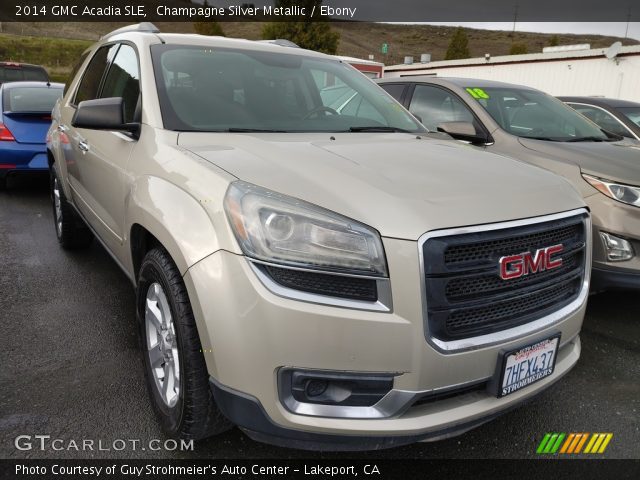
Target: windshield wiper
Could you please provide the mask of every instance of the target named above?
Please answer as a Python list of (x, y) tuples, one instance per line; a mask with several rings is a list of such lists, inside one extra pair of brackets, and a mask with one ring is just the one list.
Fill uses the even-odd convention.
[(580, 137), (572, 138), (565, 141), (568, 142), (591, 142), (589, 141), (595, 142), (612, 141), (612, 139), (605, 138), (593, 136), (583, 136), (585, 137)]
[(287, 131), (285, 130), (266, 129), (248, 128), (230, 128), (224, 131), (234, 133), (287, 133)]
[(529, 139), (535, 139), (537, 140), (550, 141), (556, 142), (561, 141), (555, 138), (540, 136), (522, 136), (522, 138)]
[(391, 132), (410, 133), (414, 133), (407, 130), (395, 127), (383, 126), (364, 126), (362, 127), (350, 127), (349, 130), (351, 132)]

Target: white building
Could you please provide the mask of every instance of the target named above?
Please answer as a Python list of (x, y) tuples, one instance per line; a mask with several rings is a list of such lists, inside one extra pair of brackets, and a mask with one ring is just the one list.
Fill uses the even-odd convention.
[(640, 102), (640, 46), (628, 46), (615, 48), (615, 43), (612, 48), (590, 49), (478, 58), (415, 64), (386, 66), (384, 73), (385, 78), (424, 75), (486, 79), (524, 85), (539, 89), (553, 95), (602, 96)]

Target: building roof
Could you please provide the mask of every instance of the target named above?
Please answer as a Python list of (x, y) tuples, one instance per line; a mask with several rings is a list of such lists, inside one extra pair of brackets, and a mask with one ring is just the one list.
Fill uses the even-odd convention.
[[(392, 65), (385, 67), (385, 71), (405, 71), (435, 69), (439, 68), (490, 65), (516, 63), (524, 63), (566, 60), (595, 58), (604, 56), (608, 48), (600, 48), (596, 49), (564, 51), (560, 52), (537, 53), (516, 55), (508, 55), (492, 57), (488, 60), (484, 57), (480, 57), (456, 60), (450, 60), (422, 63)], [(617, 57), (629, 55), (640, 55), (640, 45), (622, 46)]]

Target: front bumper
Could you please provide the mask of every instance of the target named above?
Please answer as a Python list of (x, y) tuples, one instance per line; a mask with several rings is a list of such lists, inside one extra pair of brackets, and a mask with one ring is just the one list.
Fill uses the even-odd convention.
[[(419, 442), (442, 440), (460, 435), (494, 419), (510, 411), (533, 399), (566, 374), (577, 361), (581, 350), (579, 337), (576, 337), (569, 345), (565, 345), (560, 354), (554, 375), (534, 385), (533, 392), (520, 392), (496, 408), (488, 408), (482, 413), (475, 416), (468, 415), (456, 421), (440, 424), (419, 432), (407, 429), (405, 433), (393, 435), (385, 433), (374, 435), (368, 432), (359, 431), (354, 434), (338, 434), (296, 429), (279, 425), (272, 420), (259, 400), (251, 395), (237, 391), (219, 383), (212, 376), (209, 382), (216, 404), (225, 416), (254, 440), (287, 448), (329, 451), (354, 451), (386, 449)], [(450, 404), (460, 407), (460, 402), (472, 402), (491, 397), (489, 393), (466, 397), (457, 397)], [(409, 418), (415, 421), (420, 417), (429, 417), (432, 413), (428, 409), (421, 411), (414, 411)]]
[[(194, 312), (209, 373), (215, 384), (214, 392), (226, 415), (254, 435), (291, 438), (310, 435), (312, 443), (339, 445), (338, 437), (369, 438), (377, 448), (460, 433), (522, 403), (564, 375), (578, 360), (580, 353), (579, 333), (586, 306), (586, 292), (577, 308), (545, 327), (504, 342), (456, 352), (441, 352), (425, 340), (417, 242), (384, 238), (384, 245), (390, 271), (393, 312), (371, 311), (316, 304), (277, 296), (261, 282), (245, 257), (225, 251), (218, 251), (191, 267), (184, 277)], [(540, 340), (561, 333), (561, 346), (553, 375), (506, 397), (498, 398), (487, 390), (470, 392), (416, 406), (406, 405), (390, 417), (366, 418), (306, 415), (292, 412), (284, 403), (279, 392), (278, 373), (285, 367), (310, 370), (394, 374), (393, 390), (418, 394), (488, 381), (494, 377), (499, 354)], [(362, 448), (372, 448), (365, 441)]]

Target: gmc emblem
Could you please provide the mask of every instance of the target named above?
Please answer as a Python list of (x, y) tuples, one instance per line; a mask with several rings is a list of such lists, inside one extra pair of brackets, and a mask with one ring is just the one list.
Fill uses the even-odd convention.
[(563, 245), (560, 244), (549, 247), (538, 249), (535, 253), (527, 252), (515, 255), (501, 257), (499, 261), (500, 271), (500, 277), (504, 280), (508, 280), (518, 278), (533, 273), (559, 268), (562, 264), (562, 258), (553, 259), (552, 256), (563, 251)]

